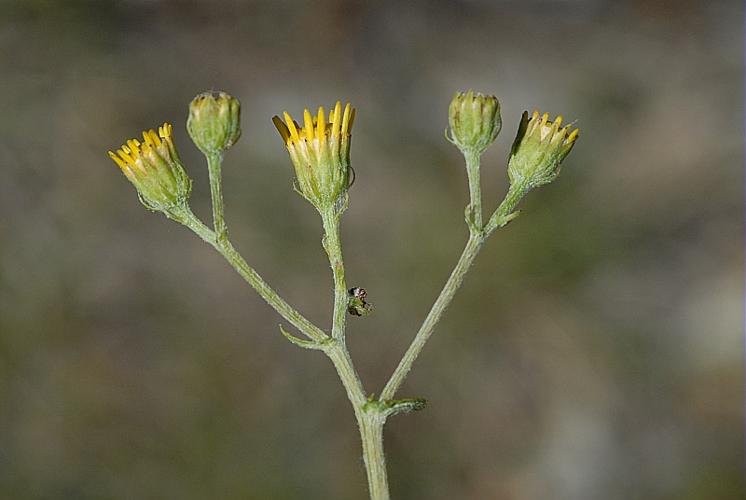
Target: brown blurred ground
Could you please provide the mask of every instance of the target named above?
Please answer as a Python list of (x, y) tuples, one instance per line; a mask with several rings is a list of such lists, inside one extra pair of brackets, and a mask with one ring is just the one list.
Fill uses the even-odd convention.
[(228, 218), (234, 240), (250, 262), (294, 304), (323, 326), (329, 322), (330, 278), (319, 243), (319, 221), (309, 206), (291, 191), (291, 167), (269, 117), (347, 98), (359, 108), (352, 155), (357, 179), (343, 227), (349, 283), (366, 287), (377, 309), (371, 318), (350, 320), (349, 344), (369, 391), (379, 391), (445, 279), (465, 240), (466, 177), (458, 152), (442, 138), (451, 93), (470, 87), (500, 96), (505, 130), (484, 161), (485, 201), (494, 207), (506, 188), (504, 161), (521, 111), (535, 107), (578, 120), (582, 135), (557, 182), (528, 196), (521, 218), (491, 240), (401, 393), (430, 399), (427, 411), (389, 422), (386, 442), (395, 499), (618, 500), (714, 500), (743, 498), (742, 272), (743, 268), (743, 8), (737, 1), (312, 2), (0, 1), (0, 499), (363, 499), (365, 486), (355, 422), (328, 360), (290, 345), (277, 332), (278, 318), (214, 252), (181, 227), (146, 211), (105, 153), (141, 130), (171, 120), (195, 185), (194, 210), (208, 216), (205, 167), (183, 129), (187, 102), (202, 89), (225, 89), (243, 100), (243, 136), (225, 163)]

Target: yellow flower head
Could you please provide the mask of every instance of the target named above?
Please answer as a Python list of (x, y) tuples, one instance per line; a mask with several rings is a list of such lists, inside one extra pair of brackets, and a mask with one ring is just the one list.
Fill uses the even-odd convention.
[(346, 195), (349, 185), (350, 160), (349, 155), (351, 131), (355, 116), (355, 109), (348, 104), (343, 108), (339, 100), (327, 116), (324, 109), (320, 107), (316, 115), (312, 115), (308, 109), (304, 110), (304, 126), (298, 125), (286, 111), (283, 115), (284, 121), (277, 116), (273, 117), (273, 122), (285, 143), (294, 166), (297, 180), (296, 189), (318, 209), (322, 211), (336, 206)]
[(115, 152), (109, 151), (109, 156), (115, 161), (129, 181), (135, 186), (143, 203), (152, 210), (165, 211), (176, 205), (186, 202), (191, 191), (191, 181), (184, 170), (175, 148), (172, 138), (173, 130), (171, 124), (166, 123), (158, 129), (158, 134), (153, 129), (142, 132), (143, 140), (130, 139)]
[(529, 188), (537, 187), (548, 183), (555, 179), (559, 174), (561, 163), (573, 147), (579, 135), (579, 130), (571, 124), (562, 127), (563, 117), (558, 115), (554, 121), (550, 121), (548, 112), (542, 115), (535, 110), (529, 119), (528, 112), (523, 113), (516, 138), (513, 145), (509, 162), (508, 171), (511, 182), (521, 181), (526, 183)]

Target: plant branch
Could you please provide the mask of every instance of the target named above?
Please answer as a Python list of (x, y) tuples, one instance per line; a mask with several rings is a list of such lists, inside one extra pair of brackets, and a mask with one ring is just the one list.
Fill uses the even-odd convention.
[(392, 399), (408, 374), (418, 356), (433, 333), (436, 326), (461, 285), (466, 274), (480, 250), (484, 242), (495, 229), (503, 226), (516, 217), (515, 208), (529, 189), (522, 184), (512, 184), (504, 200), (492, 215), (487, 225), (479, 232), (472, 231), (468, 241), (456, 265), (409, 347), (381, 393), (380, 400), (387, 400)]
[(481, 236), (472, 234), (469, 239), (456, 265), (409, 347), (381, 393), (381, 400), (391, 400), (404, 380), (422, 349), (434, 331), (435, 327), (463, 281), (464, 277), (477, 255), (484, 241)]
[(518, 216), (520, 212), (515, 210), (517, 206), (526, 194), (529, 192), (530, 188), (525, 182), (517, 181), (511, 185), (503, 201), (493, 213), (484, 228), (484, 235), (486, 239), (497, 229), (504, 226)]
[[(178, 211), (174, 218), (189, 228), (203, 240), (215, 248), (231, 265), (257, 292), (273, 309), (302, 333), (314, 341), (321, 342), (328, 339), (327, 335), (279, 296), (253, 268), (249, 266), (227, 238), (221, 240), (217, 234), (202, 223), (191, 211), (187, 206)], [(220, 211), (222, 215), (222, 205)]]

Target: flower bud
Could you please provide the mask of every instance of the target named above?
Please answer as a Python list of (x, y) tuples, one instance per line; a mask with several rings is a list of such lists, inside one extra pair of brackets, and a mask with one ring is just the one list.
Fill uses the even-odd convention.
[(191, 138), (198, 148), (206, 155), (211, 154), (222, 153), (236, 143), (241, 135), (240, 122), (240, 101), (224, 92), (205, 92), (196, 96), (190, 104), (189, 116), (187, 122), (187, 129)]
[(296, 178), (296, 190), (321, 212), (333, 209), (340, 209), (345, 200), (350, 181), (350, 149), (351, 131), (355, 116), (355, 109), (348, 103), (343, 109), (339, 100), (327, 116), (323, 107), (320, 107), (316, 116), (312, 116), (308, 109), (304, 110), (304, 124), (302, 128), (288, 113), (284, 113), (284, 122), (277, 116), (273, 117), (273, 122), (285, 143), (295, 170)]
[(489, 96), (469, 90), (465, 93), (457, 93), (453, 98), (449, 107), (449, 122), (451, 133), (450, 139), (463, 153), (472, 152), (480, 154), (494, 141), (501, 129), (500, 105), (498, 99), (494, 96)]
[(560, 128), (563, 120), (562, 116), (557, 116), (554, 122), (550, 122), (548, 112), (541, 116), (535, 110), (530, 119), (527, 112), (523, 113), (516, 138), (511, 151), (508, 168), (508, 173), (511, 184), (524, 183), (529, 189), (543, 185), (552, 181), (559, 175), (561, 162), (569, 153), (574, 145), (579, 133), (578, 129), (571, 130), (572, 124)]
[(172, 126), (166, 123), (158, 129), (158, 133), (151, 129), (142, 133), (144, 143), (134, 139), (128, 140), (116, 153), (109, 151), (109, 155), (117, 164), (127, 178), (135, 187), (143, 204), (151, 210), (170, 213), (176, 208), (186, 204), (191, 192), (191, 180), (186, 173), (179, 158), (172, 140)]

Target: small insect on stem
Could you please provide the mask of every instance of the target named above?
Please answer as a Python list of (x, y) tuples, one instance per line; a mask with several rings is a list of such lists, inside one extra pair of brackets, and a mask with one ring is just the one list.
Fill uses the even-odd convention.
[(348, 314), (355, 316), (365, 316), (371, 313), (373, 308), (372, 304), (366, 302), (367, 292), (364, 288), (358, 287), (353, 287), (348, 290)]

